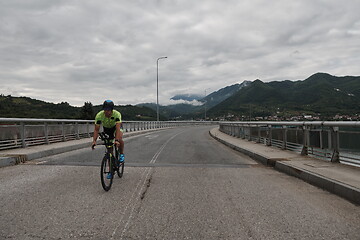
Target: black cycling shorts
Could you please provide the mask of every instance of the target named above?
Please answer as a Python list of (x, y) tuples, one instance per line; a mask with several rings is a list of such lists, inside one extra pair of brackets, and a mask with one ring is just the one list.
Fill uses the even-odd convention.
[(111, 140), (115, 138), (115, 136), (116, 126), (115, 126), (111, 128), (107, 128), (103, 127), (104, 133), (107, 133), (105, 134), (109, 135), (109, 139)]

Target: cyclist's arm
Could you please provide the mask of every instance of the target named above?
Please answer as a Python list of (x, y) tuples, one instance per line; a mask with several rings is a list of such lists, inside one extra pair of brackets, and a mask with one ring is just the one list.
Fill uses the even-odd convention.
[(96, 144), (97, 139), (99, 135), (100, 125), (101, 127), (103, 116), (103, 111), (101, 111), (97, 113), (95, 117), (95, 120), (93, 139), (92, 147), (93, 149)]
[(116, 125), (116, 134), (115, 139), (119, 140), (120, 141), (121, 141), (123, 136), (123, 132), (121, 130), (121, 124), (122, 124), (121, 122), (117, 122)]
[(98, 137), (99, 133), (100, 125), (96, 124), (95, 123), (93, 138), (93, 145), (92, 143), (93, 146), (96, 145), (96, 141)]

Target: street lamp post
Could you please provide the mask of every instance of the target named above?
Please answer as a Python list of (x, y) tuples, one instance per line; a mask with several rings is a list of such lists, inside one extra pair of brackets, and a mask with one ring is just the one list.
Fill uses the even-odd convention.
[(162, 57), (159, 57), (157, 60), (157, 120), (159, 123), (159, 97), (158, 94), (159, 96), (158, 84), (159, 86), (158, 81), (158, 63), (160, 59), (164, 59), (168, 57), (166, 56)]
[(205, 95), (204, 99), (205, 101), (204, 105), (205, 107), (205, 117), (204, 121), (206, 121), (206, 98), (205, 100), (206, 96), (206, 88), (205, 91)]
[(206, 113), (207, 109), (206, 108), (206, 103), (207, 103), (206, 99), (205, 99), (207, 95), (206, 94), (206, 93), (209, 88), (208, 88), (206, 89), (205, 90), (205, 95), (204, 100), (205, 100), (204, 104), (205, 108), (205, 119), (204, 119), (206, 122), (206, 116), (207, 118)]

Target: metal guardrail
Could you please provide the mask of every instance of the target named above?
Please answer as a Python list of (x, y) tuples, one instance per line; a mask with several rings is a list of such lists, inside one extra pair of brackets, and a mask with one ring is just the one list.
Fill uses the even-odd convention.
[[(289, 150), (297, 152), (304, 155), (308, 155), (334, 162), (340, 162), (356, 166), (360, 166), (360, 122), (333, 122), (335, 121), (323, 122), (219, 122), (197, 121), (123, 121), (123, 127), (125, 132), (130, 132), (151, 129), (159, 129), (163, 128), (193, 125), (220, 124), (220, 131), (230, 135), (243, 138), (270, 146), (275, 146), (285, 150)], [(93, 133), (94, 120), (51, 119), (0, 118), (0, 150), (59, 142), (91, 137)]]
[[(94, 120), (82, 120), (60, 119), (33, 119), (11, 118), (0, 118), (0, 150), (25, 147), (44, 144), (48, 144), (65, 141), (74, 140), (82, 138), (88, 138), (93, 135), (94, 125)], [(179, 121), (123, 121), (123, 126), (124, 132), (129, 132), (152, 129), (158, 129), (172, 127), (191, 125), (216, 124), (217, 122), (180, 121)]]
[(360, 167), (360, 122), (356, 121), (349, 122), (341, 121), (325, 121), (321, 122), (220, 122), (220, 131), (233, 136), (264, 144), (268, 146), (275, 146), (284, 150), (289, 150), (297, 152), (303, 155), (308, 155), (333, 162), (339, 162), (355, 166)]

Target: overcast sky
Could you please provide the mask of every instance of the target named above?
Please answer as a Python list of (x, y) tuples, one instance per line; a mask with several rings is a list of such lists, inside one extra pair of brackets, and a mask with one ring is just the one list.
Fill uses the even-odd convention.
[(360, 76), (360, 0), (300, 0), (296, 1), (282, 0), (156, 0), (85, 0), (81, 1), (71, 0), (0, 0), (0, 93), (7, 95), (24, 96), (55, 103), (65, 101), (74, 106), (82, 106), (87, 100), (96, 105), (100, 104), (106, 99), (112, 99), (117, 104), (135, 104), (145, 102), (156, 102), (156, 61), (158, 57), (167, 56), (159, 61), (159, 104), (169, 104), (172, 96), (183, 93), (208, 94), (223, 87), (248, 80), (260, 79), (265, 82), (280, 80), (303, 80), (317, 72), (325, 72), (338, 76), (351, 75)]

